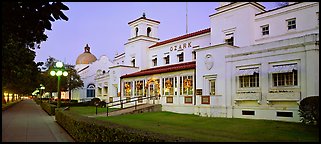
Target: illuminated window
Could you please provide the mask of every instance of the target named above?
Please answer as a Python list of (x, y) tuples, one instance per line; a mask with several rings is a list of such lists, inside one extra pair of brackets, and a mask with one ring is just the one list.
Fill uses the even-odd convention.
[(171, 78), (163, 78), (162, 88), (163, 90), (163, 95), (174, 95), (174, 79), (173, 77)]
[(132, 82), (124, 82), (124, 96), (131, 96), (132, 94)]
[(143, 89), (144, 85), (144, 81), (142, 80), (138, 80), (140, 81), (135, 81), (135, 86), (134, 95), (137, 96), (143, 96), (144, 94), (144, 90)]
[(194, 87), (193, 82), (193, 76), (181, 76), (180, 79), (180, 89), (181, 95), (193, 95), (193, 91)]

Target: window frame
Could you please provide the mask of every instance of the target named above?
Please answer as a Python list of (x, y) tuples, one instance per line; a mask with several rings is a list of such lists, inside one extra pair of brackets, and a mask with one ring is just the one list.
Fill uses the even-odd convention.
[[(290, 18), (292, 19), (288, 19), (286, 20), (287, 24), (287, 29), (288, 31), (292, 30), (296, 30), (297, 27), (296, 18)], [(293, 22), (294, 21), (294, 23), (290, 23)]]
[(179, 62), (184, 62), (184, 52), (181, 52), (181, 53), (177, 55), (178, 61)]
[(267, 24), (262, 26), (261, 27), (261, 32), (262, 36), (268, 36), (269, 34), (269, 24)]

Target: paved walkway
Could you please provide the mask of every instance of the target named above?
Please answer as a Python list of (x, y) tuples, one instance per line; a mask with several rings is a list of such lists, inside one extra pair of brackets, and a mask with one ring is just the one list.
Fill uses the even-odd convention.
[(71, 136), (55, 121), (54, 116), (50, 116), (38, 105), (32, 100), (27, 99), (18, 103), (12, 107), (2, 112), (2, 142), (74, 142)]

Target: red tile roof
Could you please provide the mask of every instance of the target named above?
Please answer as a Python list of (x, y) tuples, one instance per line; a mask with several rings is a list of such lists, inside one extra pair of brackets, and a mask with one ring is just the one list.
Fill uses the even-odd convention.
[(160, 22), (155, 20), (149, 19), (145, 17), (141, 17), (128, 23), (129, 24), (130, 24), (141, 19), (143, 19), (151, 21), (158, 23), (160, 23)]
[(206, 33), (209, 33), (210, 32), (210, 28), (206, 28), (208, 29), (205, 29), (195, 32), (187, 34), (177, 37), (163, 41), (157, 43), (149, 47), (150, 48), (151, 48), (162, 45), (176, 41), (192, 37)]
[(177, 64), (169, 65), (153, 68), (148, 69), (139, 71), (134, 73), (128, 74), (121, 76), (121, 78), (125, 78), (138, 76), (149, 75), (162, 73), (178, 71), (183, 70), (191, 69), (195, 69), (196, 67), (196, 62), (194, 61), (190, 62), (182, 63)]

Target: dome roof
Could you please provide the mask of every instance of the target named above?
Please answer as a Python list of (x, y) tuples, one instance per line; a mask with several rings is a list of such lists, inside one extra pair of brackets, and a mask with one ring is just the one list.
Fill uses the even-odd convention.
[(85, 49), (84, 53), (81, 54), (77, 57), (76, 64), (89, 64), (97, 60), (97, 59), (94, 55), (90, 53), (90, 46), (89, 48), (88, 43), (85, 48), (83, 49)]

